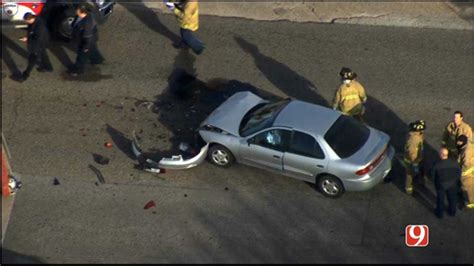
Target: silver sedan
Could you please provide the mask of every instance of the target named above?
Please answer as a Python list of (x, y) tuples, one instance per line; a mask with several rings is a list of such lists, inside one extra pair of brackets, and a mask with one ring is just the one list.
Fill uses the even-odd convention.
[[(390, 172), (395, 149), (389, 144), (390, 137), (385, 133), (367, 126), (348, 116), (328, 108), (296, 100), (288, 99), (276, 102), (269, 102), (247, 91), (234, 94), (209, 115), (198, 130), (203, 141), (200, 150), (196, 155), (185, 158), (181, 155), (161, 159), (158, 163), (153, 162), (154, 167), (162, 169), (187, 169), (198, 165), (207, 157), (210, 162), (219, 167), (229, 167), (236, 162), (264, 169), (273, 172), (316, 184), (319, 191), (327, 197), (338, 198), (346, 191), (364, 191), (370, 189), (382, 181)], [(140, 157), (141, 153), (134, 140), (133, 148), (136, 155)]]
[(390, 137), (383, 132), (366, 126), (352, 118), (328, 108), (296, 100), (289, 99), (276, 102), (268, 102), (250, 92), (241, 92), (235, 94), (215, 110), (201, 125), (199, 133), (205, 142), (209, 144), (208, 157), (210, 162), (220, 167), (228, 167), (236, 162), (260, 168), (316, 184), (320, 191), (327, 197), (339, 197), (346, 191), (362, 191), (370, 189), (383, 180), (391, 170), (394, 149), (389, 144)]

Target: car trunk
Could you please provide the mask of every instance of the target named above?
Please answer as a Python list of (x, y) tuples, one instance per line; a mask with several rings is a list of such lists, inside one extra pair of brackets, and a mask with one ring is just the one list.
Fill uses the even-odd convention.
[[(369, 137), (363, 147), (350, 157), (344, 160), (350, 163), (355, 165), (359, 165), (365, 167), (378, 158), (386, 149), (388, 145), (390, 139), (388, 135), (382, 132), (375, 129), (369, 127), (370, 131)], [(377, 164), (375, 168), (377, 168)]]

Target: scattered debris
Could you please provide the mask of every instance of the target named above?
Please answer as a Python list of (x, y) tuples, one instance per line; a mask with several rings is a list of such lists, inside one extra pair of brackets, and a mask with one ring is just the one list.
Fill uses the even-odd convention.
[(225, 190), (228, 191), (229, 190), (228, 187), (225, 187)]
[(107, 165), (110, 161), (110, 159), (104, 156), (97, 154), (94, 153), (93, 156), (94, 161), (99, 164), (103, 165)]
[(95, 182), (95, 185), (98, 186), (99, 186), (98, 182)]
[(187, 197), (187, 194), (184, 194), (184, 197)]
[(108, 142), (104, 143), (104, 146), (108, 148), (109, 148), (113, 147), (112, 143)]
[(53, 183), (53, 185), (58, 186), (56, 185), (60, 185), (60, 183), (58, 179), (56, 178), (54, 178)]
[(188, 151), (191, 147), (190, 146), (189, 144), (182, 142), (181, 142), (179, 146), (179, 149), (184, 152)]
[(86, 103), (81, 106), (85, 107), (87, 106), (87, 105)]
[(89, 168), (95, 173), (100, 183), (105, 184), (105, 180), (102, 174), (99, 169), (98, 169), (92, 165), (89, 164)]
[(144, 207), (144, 209), (147, 209), (152, 208), (156, 206), (155, 202), (152, 200), (148, 202)]
[(134, 112), (135, 112), (135, 108), (131, 108), (131, 111)]

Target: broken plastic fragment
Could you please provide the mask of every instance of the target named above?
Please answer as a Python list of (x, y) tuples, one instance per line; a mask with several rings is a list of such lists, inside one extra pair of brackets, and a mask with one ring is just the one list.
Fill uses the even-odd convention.
[(89, 168), (95, 173), (100, 183), (104, 184), (105, 182), (105, 180), (101, 172), (97, 168), (92, 165), (89, 164)]
[(155, 202), (152, 200), (148, 202), (144, 207), (144, 209), (148, 209), (156, 206)]
[(93, 158), (96, 163), (103, 165), (107, 165), (110, 161), (110, 159), (104, 156), (97, 154), (93, 154)]
[(179, 149), (184, 152), (190, 149), (190, 145), (186, 143), (182, 142), (181, 142), (179, 146)]

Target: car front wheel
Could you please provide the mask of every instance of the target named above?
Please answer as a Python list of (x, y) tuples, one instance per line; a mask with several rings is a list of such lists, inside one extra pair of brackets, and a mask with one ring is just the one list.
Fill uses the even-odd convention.
[(341, 196), (344, 192), (344, 188), (341, 181), (337, 178), (329, 175), (326, 175), (319, 178), (318, 179), (317, 186), (320, 192), (325, 196), (331, 198), (337, 198)]
[(232, 154), (228, 149), (221, 145), (217, 144), (211, 146), (208, 152), (208, 158), (210, 162), (219, 167), (221, 167), (225, 168), (229, 167), (233, 164), (234, 160), (234, 158)]

